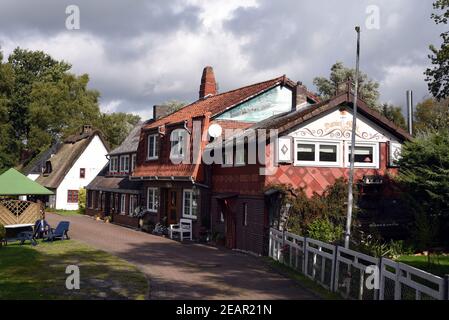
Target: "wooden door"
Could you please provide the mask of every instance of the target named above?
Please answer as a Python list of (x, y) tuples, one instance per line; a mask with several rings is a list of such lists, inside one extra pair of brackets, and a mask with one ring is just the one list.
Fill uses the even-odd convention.
[(236, 220), (234, 212), (232, 212), (228, 207), (225, 214), (225, 226), (226, 228), (225, 233), (226, 243), (226, 247), (232, 249), (236, 248)]
[(167, 193), (167, 223), (170, 224), (176, 224), (178, 221), (178, 191), (175, 189), (169, 189)]

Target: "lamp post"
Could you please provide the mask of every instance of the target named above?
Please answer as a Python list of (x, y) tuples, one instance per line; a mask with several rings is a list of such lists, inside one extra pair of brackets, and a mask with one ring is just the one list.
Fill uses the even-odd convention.
[(347, 216), (345, 238), (345, 248), (349, 248), (352, 219), (353, 197), (353, 191), (354, 169), (354, 157), (356, 129), (357, 109), (358, 92), (359, 78), (359, 70), (360, 48), (360, 27), (356, 25), (355, 30), (357, 34), (357, 44), (356, 59), (355, 82), (354, 91), (353, 114), (352, 124), (351, 141), (350, 163), (349, 178), (348, 187), (347, 210)]

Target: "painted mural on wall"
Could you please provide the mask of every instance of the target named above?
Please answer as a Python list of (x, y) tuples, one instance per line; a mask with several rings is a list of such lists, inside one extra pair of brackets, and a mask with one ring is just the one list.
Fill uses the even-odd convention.
[[(335, 140), (351, 140), (352, 122), (352, 111), (346, 107), (342, 109), (336, 110), (317, 120), (310, 123), (288, 135), (299, 138), (319, 138)], [(357, 140), (371, 141), (376, 142), (384, 142), (390, 140), (392, 137), (383, 130), (375, 125), (370, 123), (370, 121), (359, 115), (357, 119), (356, 128), (356, 136)]]
[(259, 122), (274, 115), (290, 111), (292, 104), (292, 91), (285, 87), (278, 86), (250, 100), (231, 110), (225, 112), (216, 119), (225, 120), (234, 120), (252, 122)]

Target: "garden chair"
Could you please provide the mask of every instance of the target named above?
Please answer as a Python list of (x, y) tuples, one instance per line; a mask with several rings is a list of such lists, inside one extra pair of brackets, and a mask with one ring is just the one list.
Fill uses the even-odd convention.
[(66, 221), (62, 221), (57, 225), (56, 229), (50, 228), (50, 229), (47, 235), (44, 235), (44, 239), (51, 241), (58, 239), (64, 240), (64, 236), (67, 240), (71, 238), (69, 238), (68, 234), (70, 222)]
[(180, 220), (179, 224), (170, 224), (169, 229), (169, 235), (171, 239), (173, 239), (173, 235), (177, 233), (180, 235), (180, 239), (182, 242), (186, 233), (191, 241), (192, 239), (192, 220), (188, 219), (180, 219)]

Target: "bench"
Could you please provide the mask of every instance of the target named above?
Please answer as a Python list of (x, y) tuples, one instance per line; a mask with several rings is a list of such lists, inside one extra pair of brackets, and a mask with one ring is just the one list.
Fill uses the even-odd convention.
[(173, 235), (178, 233), (180, 236), (180, 240), (183, 241), (185, 233), (186, 234), (187, 234), (189, 239), (192, 240), (192, 220), (188, 219), (180, 219), (180, 222), (177, 224), (170, 224), (169, 229), (169, 235), (171, 239), (173, 239)]

